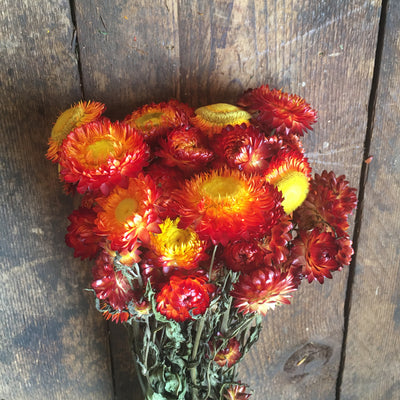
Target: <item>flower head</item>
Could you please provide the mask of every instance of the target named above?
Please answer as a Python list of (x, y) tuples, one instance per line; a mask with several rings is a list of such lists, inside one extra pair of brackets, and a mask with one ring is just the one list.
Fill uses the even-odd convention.
[(163, 267), (172, 267), (189, 270), (197, 268), (200, 261), (207, 259), (209, 258), (205, 251), (207, 248), (207, 242), (200, 239), (195, 231), (189, 227), (185, 229), (178, 228), (179, 219), (173, 220), (167, 218), (160, 226), (161, 233), (154, 233), (150, 235), (150, 242), (149, 247), (151, 250), (147, 253), (147, 257), (152, 257), (156, 265)]
[(195, 110), (196, 117), (191, 118), (191, 124), (197, 127), (209, 137), (221, 132), (223, 128), (229, 125), (240, 125), (242, 124), (249, 125), (249, 121), (251, 117), (251, 114), (239, 107), (230, 104), (222, 103), (218, 103), (201, 107)]
[(103, 253), (98, 258), (92, 271), (94, 280), (91, 285), (96, 294), (96, 297), (106, 302), (114, 309), (120, 311), (124, 310), (129, 302), (133, 297), (134, 292), (126, 276), (121, 271), (117, 271), (115, 268), (112, 260), (107, 253)]
[(274, 155), (271, 147), (263, 134), (252, 126), (243, 125), (229, 126), (222, 131), (221, 136), (215, 140), (221, 148), (222, 155), (230, 167), (239, 169), (247, 174), (261, 173), (268, 167), (268, 159)]
[(180, 206), (181, 226), (185, 227), (191, 224), (202, 239), (210, 238), (214, 244), (220, 243), (224, 246), (230, 241), (260, 237), (268, 232), (281, 216), (283, 212), (280, 204), (281, 198), (280, 194), (272, 185), (266, 184), (261, 177), (246, 177), (237, 170), (221, 169), (198, 175), (187, 182), (181, 190), (176, 191), (173, 195)]
[(246, 386), (238, 384), (236, 384), (234, 385), (229, 386), (224, 396), (227, 400), (247, 400), (249, 399), (251, 395), (246, 393), (245, 394)]
[(111, 249), (119, 251), (125, 249), (130, 251), (135, 248), (137, 239), (140, 239), (143, 243), (148, 243), (150, 239), (150, 232), (159, 232), (159, 220), (156, 212), (154, 208), (154, 202), (157, 200), (158, 194), (154, 183), (149, 176), (140, 174), (138, 178), (131, 178), (127, 188), (118, 187), (114, 188), (108, 197), (101, 197), (97, 199), (98, 209), (98, 216), (96, 220), (97, 228), (100, 235), (106, 236), (111, 243)]
[(100, 247), (99, 246), (103, 239), (95, 233), (96, 227), (95, 221), (97, 214), (91, 209), (85, 207), (81, 207), (78, 209), (73, 211), (71, 215), (67, 218), (70, 220), (70, 224), (67, 228), (68, 232), (65, 237), (66, 244), (70, 247), (74, 248), (74, 257), (80, 257), (82, 260), (87, 258), (91, 259), (95, 257), (99, 251)]
[(295, 278), (291, 273), (284, 273), (273, 268), (265, 267), (253, 271), (247, 274), (242, 274), (235, 285), (231, 294), (234, 299), (234, 304), (243, 314), (254, 313), (254, 312), (265, 315), (269, 309), (274, 309), (276, 305), (285, 304), (290, 304), (289, 298), (292, 296), (289, 294), (297, 289)]
[(214, 357), (214, 361), (221, 367), (226, 366), (229, 368), (239, 361), (239, 360), (242, 355), (240, 351), (240, 344), (238, 340), (234, 337), (230, 339), (225, 347), (220, 349), (222, 340), (217, 340), (215, 346), (211, 342), (210, 345), (211, 352), (218, 350)]
[(257, 240), (239, 240), (235, 242), (230, 242), (223, 248), (222, 258), (228, 268), (236, 272), (241, 271), (247, 273), (262, 266), (264, 262), (265, 253), (261, 247), (261, 243)]
[(214, 289), (213, 285), (207, 284), (205, 277), (196, 277), (194, 276), (183, 278), (176, 276), (172, 276), (168, 284), (165, 285), (157, 296), (157, 311), (168, 318), (179, 322), (191, 319), (197, 315), (204, 314), (208, 307), (210, 302), (210, 293), (212, 293)]
[(317, 173), (310, 183), (310, 190), (306, 199), (300, 208), (294, 214), (295, 220), (301, 229), (312, 229), (316, 227), (324, 230), (328, 227), (332, 230), (339, 236), (347, 236), (346, 232), (349, 226), (348, 219), (348, 215), (355, 209), (357, 202), (356, 189), (349, 187), (349, 183), (346, 179), (344, 175), (337, 177), (332, 171), (328, 173), (325, 169), (320, 176)]
[(176, 129), (168, 133), (166, 139), (160, 141), (161, 149), (155, 153), (163, 159), (164, 163), (168, 166), (176, 166), (187, 174), (191, 174), (201, 170), (208, 164), (213, 157), (213, 152), (204, 145), (204, 141), (198, 129), (191, 127), (183, 127), (185, 128)]
[(60, 161), (61, 174), (66, 182), (77, 184), (77, 191), (83, 195), (87, 190), (95, 192), (101, 191), (106, 196), (114, 186), (125, 183), (128, 177), (135, 177), (148, 162), (149, 154), (149, 148), (140, 134), (128, 126), (118, 122), (112, 123), (107, 120), (100, 122), (93, 122), (77, 128), (69, 134), (63, 143)]
[(322, 284), (325, 278), (332, 278), (331, 272), (342, 269), (343, 263), (349, 263), (352, 252), (351, 245), (351, 241), (347, 240), (339, 242), (332, 232), (323, 232), (316, 228), (311, 231), (300, 231), (299, 236), (293, 242), (292, 253), (291, 255), (294, 260), (293, 264), (302, 267), (302, 275), (307, 277), (308, 281), (318, 280)]
[(165, 134), (172, 129), (187, 125), (189, 118), (193, 113), (193, 110), (188, 106), (175, 100), (172, 100), (156, 104), (152, 103), (141, 107), (129, 115), (124, 120), (125, 123), (137, 130), (143, 135), (146, 141), (152, 142), (160, 136)]
[(50, 139), (49, 140), (49, 148), (47, 152), (46, 157), (54, 162), (58, 162), (60, 157), (60, 151), (63, 141), (72, 130), (87, 123), (97, 120), (104, 111), (105, 109), (105, 105), (98, 102), (83, 102), (81, 101), (65, 111), (59, 116), (52, 130)]
[(276, 129), (277, 133), (286, 134), (292, 133), (301, 136), (315, 123), (317, 119), (316, 112), (304, 99), (297, 95), (285, 93), (280, 90), (271, 89), (266, 85), (259, 88), (247, 91), (240, 100), (238, 104), (252, 111), (258, 112), (257, 121), (270, 129)]
[(286, 213), (289, 214), (302, 204), (307, 196), (309, 188), (309, 178), (311, 171), (311, 169), (306, 158), (301, 153), (294, 151), (288, 151), (283, 150), (278, 153), (276, 157), (272, 159), (267, 170), (265, 171), (264, 176), (267, 182), (275, 186), (282, 193), (283, 197), (282, 205)]

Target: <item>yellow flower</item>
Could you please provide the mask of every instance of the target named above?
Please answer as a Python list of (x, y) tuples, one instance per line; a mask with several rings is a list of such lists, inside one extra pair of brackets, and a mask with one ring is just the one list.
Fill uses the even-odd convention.
[(190, 228), (182, 229), (178, 228), (179, 218), (172, 220), (168, 218), (160, 225), (161, 233), (151, 235), (150, 244), (153, 253), (157, 256), (156, 263), (164, 266), (182, 268), (187, 270), (197, 268), (199, 261), (203, 260), (208, 257), (205, 252), (207, 245), (205, 241), (200, 240), (196, 232)]
[(230, 104), (222, 103), (218, 103), (201, 107), (195, 110), (196, 116), (191, 119), (192, 124), (204, 132), (208, 137), (221, 132), (223, 128), (229, 125), (240, 125), (242, 124), (249, 125), (249, 121), (251, 117), (251, 114), (241, 108)]

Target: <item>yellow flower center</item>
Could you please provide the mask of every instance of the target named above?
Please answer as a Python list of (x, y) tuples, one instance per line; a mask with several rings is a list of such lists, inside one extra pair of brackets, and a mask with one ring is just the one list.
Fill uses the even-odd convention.
[(123, 223), (138, 210), (138, 203), (136, 199), (132, 198), (126, 198), (122, 200), (121, 200), (115, 209), (115, 217), (118, 222)]
[(61, 114), (58, 118), (52, 130), (51, 134), (51, 138), (60, 146), (62, 142), (68, 135), (76, 126), (79, 121), (85, 114), (83, 108), (75, 106), (68, 109)]
[(143, 129), (143, 130), (150, 129), (155, 126), (160, 126), (161, 124), (161, 116), (164, 114), (161, 112), (155, 112), (153, 113), (149, 113), (142, 116), (138, 118), (134, 121), (138, 128)]
[(216, 200), (223, 199), (227, 197), (233, 197), (239, 193), (243, 187), (241, 182), (235, 178), (230, 176), (226, 177), (222, 176), (216, 176), (207, 181), (203, 183), (202, 188), (206, 195)]
[(95, 164), (102, 163), (106, 161), (110, 156), (115, 156), (114, 152), (115, 148), (113, 140), (102, 139), (104, 140), (99, 140), (87, 146), (87, 151), (86, 158), (88, 163)]
[(214, 104), (205, 106), (196, 109), (195, 113), (199, 116), (210, 123), (220, 125), (229, 125), (227, 124), (235, 125), (247, 121), (251, 118), (250, 114), (244, 110), (236, 106), (230, 104), (224, 103), (218, 103)]
[(282, 201), (282, 205), (286, 214), (289, 214), (299, 207), (303, 203), (307, 196), (309, 189), (309, 183), (306, 175), (300, 172), (296, 171), (292, 171), (283, 175), (283, 176), (275, 185), (280, 192), (281, 190), (284, 200)]
[(180, 229), (176, 227), (172, 228), (172, 226), (169, 231), (166, 232), (167, 235), (166, 240), (171, 246), (181, 246), (188, 242), (189, 239), (190, 241), (191, 236), (189, 231), (187, 230)]

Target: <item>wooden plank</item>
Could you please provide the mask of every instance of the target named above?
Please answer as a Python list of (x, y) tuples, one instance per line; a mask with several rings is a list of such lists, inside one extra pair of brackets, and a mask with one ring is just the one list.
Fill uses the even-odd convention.
[[(319, 111), (319, 120), (314, 133), (305, 138), (307, 153), (315, 171), (320, 172), (325, 168), (339, 174), (346, 173), (352, 185), (356, 187), (359, 181), (367, 119), (367, 109), (372, 77), (380, 8), (380, 2), (349, 1), (269, 1), (180, 1), (179, 13), (181, 68), (181, 98), (195, 106), (221, 101), (234, 101), (242, 90), (266, 83), (303, 96)], [(270, 313), (264, 321), (264, 330), (260, 341), (240, 368), (240, 375), (255, 391), (254, 399), (335, 399), (335, 389), (341, 351), (347, 271), (343, 271), (322, 286), (304, 283), (293, 299), (293, 304)]]
[(371, 399), (394, 400), (399, 398), (400, 388), (400, 282), (399, 240), (400, 232), (400, 159), (399, 155), (400, 143), (399, 135), (400, 117), (398, 88), (400, 84), (400, 40), (399, 36), (400, 16), (400, 5), (397, 1), (389, 0), (378, 89), (374, 123), (370, 151), (374, 157), (369, 167), (365, 191), (362, 226), (359, 241), (351, 305), (341, 399)]
[(0, 357), (0, 399), (24, 400), (28, 398), (35, 400), (111, 399), (113, 390), (109, 365), (108, 346), (104, 323), (93, 307), (92, 296), (82, 290), (90, 284), (90, 266), (73, 259), (73, 252), (64, 243), (68, 214), (71, 210), (71, 200), (64, 195), (57, 175), (57, 168), (44, 158), (52, 124), (60, 112), (80, 97), (79, 76), (74, 50), (71, 46), (73, 32), (68, 1), (60, 0), (38, 4), (27, 0), (5, 0), (0, 15), (0, 51), (2, 62), (0, 66), (1, 93), (0, 100), (0, 132), (1, 136), (0, 159), (0, 267), (2, 279), (0, 292), (1, 330)]
[(114, 117), (122, 118), (136, 107), (153, 101), (160, 102), (173, 97), (179, 97), (179, 54), (177, 4), (174, 0), (159, 0), (155, 1), (137, 0), (133, 1), (119, 0), (110, 2), (105, 0), (97, 1), (76, 0), (76, 12), (84, 86), (86, 97), (99, 100), (107, 104), (108, 114)]

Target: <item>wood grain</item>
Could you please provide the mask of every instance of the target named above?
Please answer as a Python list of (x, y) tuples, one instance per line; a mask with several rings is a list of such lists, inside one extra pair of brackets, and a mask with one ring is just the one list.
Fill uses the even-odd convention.
[(400, 4), (396, 1), (389, 1), (388, 6), (381, 68), (378, 87), (374, 123), (370, 151), (374, 158), (369, 165), (368, 177), (365, 189), (362, 224), (357, 255), (346, 351), (341, 400), (364, 399), (380, 399), (385, 400), (398, 399), (400, 391), (400, 282), (399, 240), (400, 232), (400, 206), (399, 202), (400, 190), (400, 141), (399, 136), (400, 122), (399, 97), (398, 88), (400, 84), (400, 40), (398, 35), (400, 20)]
[(1, 272), (0, 309), (1, 313), (0, 370), (0, 399), (37, 400), (111, 399), (113, 392), (104, 322), (92, 306), (93, 298), (83, 290), (90, 283), (90, 267), (73, 258), (73, 252), (65, 246), (64, 237), (72, 202), (63, 194), (57, 175), (57, 167), (44, 158), (52, 124), (60, 112), (80, 97), (78, 69), (74, 51), (71, 47), (73, 33), (68, 2), (61, 0), (37, 3), (25, 0), (5, 0), (0, 15), (1, 54), (0, 77), (1, 86), (0, 107), (0, 132), (1, 136), (0, 159), (0, 227), (0, 268)]
[[(181, 98), (197, 106), (220, 101), (235, 101), (242, 90), (266, 83), (303, 96), (319, 111), (319, 121), (314, 132), (305, 138), (307, 154), (314, 169), (320, 173), (324, 167), (339, 174), (346, 173), (352, 185), (357, 186), (360, 175), (367, 118), (367, 111), (374, 61), (380, 6), (379, 2), (348, 1), (287, 1), (200, 1), (179, 3), (181, 71)], [(344, 271), (322, 286), (304, 283), (293, 299), (293, 304), (270, 313), (264, 321), (264, 330), (260, 340), (239, 369), (241, 379), (254, 389), (254, 400), (270, 399), (334, 399), (342, 343), (343, 311), (348, 271)]]
[(76, 14), (85, 94), (88, 99), (94, 99), (107, 103), (108, 115), (121, 119), (136, 107), (153, 101), (160, 102), (173, 97), (179, 97), (179, 52), (177, 10), (177, 3), (173, 0), (160, 0), (154, 1), (138, 0), (96, 1), (76, 0)]

